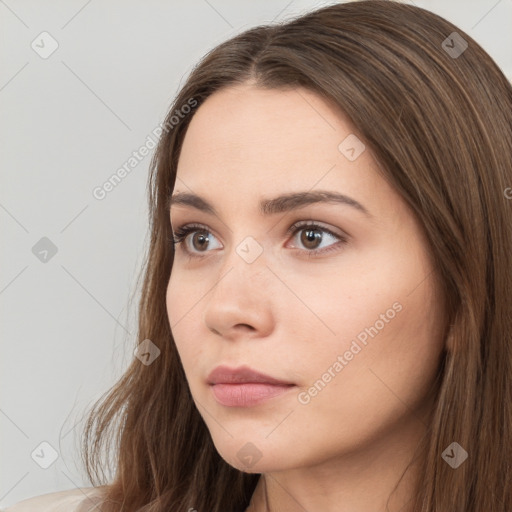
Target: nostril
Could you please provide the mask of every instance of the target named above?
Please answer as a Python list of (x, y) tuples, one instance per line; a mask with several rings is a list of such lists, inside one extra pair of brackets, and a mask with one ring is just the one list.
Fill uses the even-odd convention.
[(255, 329), (251, 326), (247, 324), (239, 324), (235, 327), (240, 328), (247, 329), (252, 331), (253, 330)]

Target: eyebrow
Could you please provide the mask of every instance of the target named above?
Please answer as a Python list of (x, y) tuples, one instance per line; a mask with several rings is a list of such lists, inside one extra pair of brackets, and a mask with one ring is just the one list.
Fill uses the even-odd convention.
[[(346, 195), (331, 191), (309, 191), (305, 192), (295, 192), (281, 195), (272, 199), (264, 199), (260, 202), (259, 207), (260, 213), (267, 216), (295, 210), (314, 203), (331, 203), (347, 205), (361, 212), (369, 217), (374, 217), (363, 205), (354, 199)], [(168, 201), (168, 210), (173, 205), (182, 205), (191, 207), (208, 214), (218, 216), (216, 209), (205, 199), (193, 193), (181, 192), (171, 195)]]

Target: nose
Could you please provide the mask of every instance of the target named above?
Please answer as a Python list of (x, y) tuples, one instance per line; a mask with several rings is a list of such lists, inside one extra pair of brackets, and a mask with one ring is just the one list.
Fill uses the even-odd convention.
[(212, 288), (205, 301), (204, 322), (209, 330), (225, 338), (232, 339), (239, 337), (257, 337), (269, 335), (273, 329), (275, 305), (277, 294), (273, 289), (276, 279), (266, 265), (266, 260), (263, 254), (251, 262), (238, 254), (235, 247), (216, 277)]

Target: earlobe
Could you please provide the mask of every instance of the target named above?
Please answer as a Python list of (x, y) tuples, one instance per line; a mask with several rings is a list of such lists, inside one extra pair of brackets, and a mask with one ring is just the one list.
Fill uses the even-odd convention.
[(452, 321), (445, 330), (444, 339), (445, 340), (444, 345), (444, 352), (448, 354), (448, 353), (453, 354), (455, 351), (455, 337), (454, 335), (455, 321)]

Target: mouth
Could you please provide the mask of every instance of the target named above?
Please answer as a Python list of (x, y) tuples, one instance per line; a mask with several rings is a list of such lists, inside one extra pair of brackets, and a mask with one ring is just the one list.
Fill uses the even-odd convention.
[(220, 404), (229, 407), (245, 407), (254, 406), (275, 397), (282, 395), (295, 387), (295, 384), (274, 378), (245, 366), (233, 369), (222, 365), (215, 368), (208, 377), (207, 382), (216, 401)]
[(290, 390), (295, 385), (279, 385), (256, 383), (246, 383), (244, 384), (216, 384), (210, 385), (213, 395), (217, 402), (224, 406), (233, 407), (250, 407), (261, 403), (269, 399), (283, 394)]

